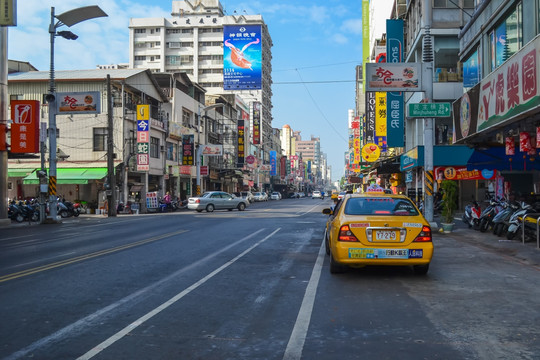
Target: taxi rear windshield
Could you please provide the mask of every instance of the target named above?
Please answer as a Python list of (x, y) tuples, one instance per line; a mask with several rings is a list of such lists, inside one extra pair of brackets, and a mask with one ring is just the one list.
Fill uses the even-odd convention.
[(345, 205), (344, 213), (348, 215), (378, 215), (401, 216), (415, 216), (420, 215), (410, 200), (401, 198), (380, 197), (374, 197), (372, 198), (350, 198)]

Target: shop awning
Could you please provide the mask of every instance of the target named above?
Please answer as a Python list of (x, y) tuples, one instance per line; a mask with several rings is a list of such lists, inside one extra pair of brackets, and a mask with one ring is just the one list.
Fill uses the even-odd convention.
[[(57, 168), (57, 184), (88, 184), (88, 180), (99, 180), (104, 178), (107, 174), (107, 168)], [(23, 184), (39, 184), (39, 179), (38, 179), (36, 171), (34, 171), (23, 179)]]
[[(474, 150), (465, 145), (437, 145), (433, 147), (433, 166), (464, 166), (468, 164), (468, 161)], [(409, 151), (401, 156), (401, 162), (400, 171), (405, 171), (410, 170), (416, 167), (424, 167), (424, 146), (417, 146), (417, 147)]]
[(32, 173), (35, 169), (8, 169), (8, 177), (25, 177)]
[(539, 157), (535, 155), (531, 156), (520, 152), (516, 148), (516, 154), (511, 156), (506, 155), (505, 147), (501, 146), (502, 147), (493, 147), (486, 149), (478, 149), (473, 152), (467, 164), (467, 170), (475, 170), (473, 169), (483, 170), (516, 171), (525, 171), (540, 170), (540, 161)]

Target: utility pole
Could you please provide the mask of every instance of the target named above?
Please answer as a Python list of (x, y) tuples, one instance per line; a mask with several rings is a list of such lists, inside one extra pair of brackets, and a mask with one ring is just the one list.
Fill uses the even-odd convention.
[(108, 217), (114, 217), (117, 215), (116, 210), (116, 180), (114, 172), (114, 145), (113, 106), (113, 99), (111, 91), (111, 81), (110, 74), (107, 74), (107, 93), (108, 115), (107, 147), (107, 159), (108, 171), (107, 182), (110, 188), (106, 190), (108, 205)]
[[(433, 186), (434, 182), (433, 169), (433, 154), (434, 132), (434, 118), (425, 118), (424, 121), (424, 216), (429, 223), (433, 222)], [(433, 41), (430, 33), (432, 21), (432, 11), (431, 0), (424, 0), (423, 3), (424, 28), (422, 58), (425, 68), (422, 75), (425, 92), (425, 98), (426, 102), (433, 102)]]
[(0, 90), (0, 225), (9, 225), (11, 221), (7, 218), (8, 208), (7, 198), (8, 164), (8, 156), (6, 139), (7, 135), (8, 103), (8, 84), (7, 79), (8, 67), (7, 54), (8, 28), (2, 25), (0, 28)]

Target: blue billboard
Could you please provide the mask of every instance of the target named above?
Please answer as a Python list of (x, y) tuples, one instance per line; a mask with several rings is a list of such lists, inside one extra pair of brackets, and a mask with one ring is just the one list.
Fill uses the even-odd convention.
[(276, 176), (277, 174), (277, 152), (273, 150), (269, 151), (270, 162), (271, 168), (270, 172), (270, 176)]
[(261, 30), (261, 25), (229, 25), (224, 27), (223, 65), (224, 65), (223, 71), (224, 81), (223, 86), (224, 90), (234, 90), (261, 89), (262, 57)]

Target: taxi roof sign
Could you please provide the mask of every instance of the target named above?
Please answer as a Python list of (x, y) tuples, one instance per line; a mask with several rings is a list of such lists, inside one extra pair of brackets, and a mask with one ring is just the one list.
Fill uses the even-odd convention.
[(368, 186), (366, 190), (367, 193), (376, 193), (380, 194), (385, 192), (383, 188), (379, 185), (375, 184), (371, 184), (373, 185)]

